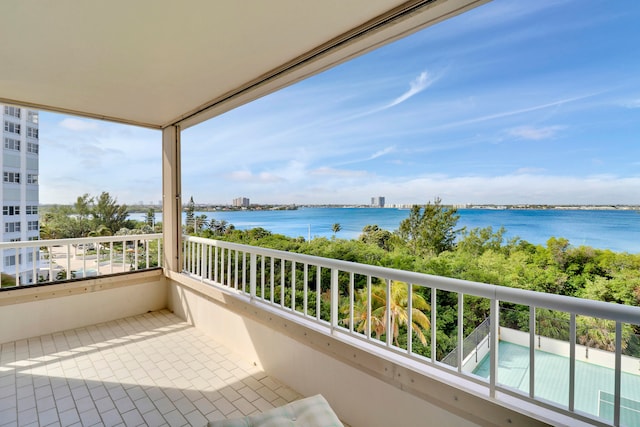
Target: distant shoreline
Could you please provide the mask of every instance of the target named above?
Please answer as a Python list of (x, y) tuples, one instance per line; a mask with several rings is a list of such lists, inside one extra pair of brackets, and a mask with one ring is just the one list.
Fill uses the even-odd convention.
[[(302, 208), (352, 208), (375, 209), (409, 209), (415, 204), (390, 204), (382, 207), (360, 204), (304, 204), (298, 205), (294, 204), (288, 205), (252, 205), (248, 207), (241, 208), (228, 205), (204, 204), (195, 206), (195, 210), (200, 212), (237, 211), (255, 211), (296, 210)], [(463, 209), (496, 210), (625, 210), (640, 211), (640, 205), (598, 205), (594, 204), (582, 205), (520, 204), (459, 204), (447, 205), (443, 205), (450, 208)], [(146, 213), (150, 208), (157, 212), (161, 212), (163, 208), (159, 205), (139, 205), (127, 205), (128, 213)], [(56, 206), (74, 206), (71, 204), (40, 204), (43, 210)], [(422, 206), (427, 203), (419, 204)]]

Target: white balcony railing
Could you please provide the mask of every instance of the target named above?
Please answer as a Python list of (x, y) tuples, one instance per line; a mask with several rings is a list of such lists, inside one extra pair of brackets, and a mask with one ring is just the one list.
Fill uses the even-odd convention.
[[(640, 324), (640, 307), (628, 306), (491, 285), (318, 257), (194, 237), (184, 236), (183, 272), (195, 279), (244, 295), (257, 304), (263, 304), (314, 323), (328, 335), (344, 334), (375, 346), (393, 358), (401, 357), (454, 374), (465, 381), (480, 385), (488, 399), (516, 399), (597, 425), (634, 425), (640, 414), (640, 361), (637, 354), (624, 354), (630, 327)], [(591, 319), (598, 324), (610, 324), (612, 345), (606, 351), (591, 349), (607, 355), (603, 369), (611, 375), (605, 389), (592, 391), (600, 399), (594, 410), (581, 402), (585, 380), (581, 371), (584, 347), (577, 341), (578, 327), (584, 319)], [(505, 329), (501, 317), (506, 309), (524, 311), (525, 323), (516, 334), (524, 335), (525, 354), (519, 374), (525, 389), (511, 386), (500, 362), (508, 356), (500, 349), (501, 333), (514, 336), (512, 329)], [(478, 307), (485, 306), (489, 321), (488, 335), (473, 339), (487, 347), (488, 377), (465, 368), (468, 359), (480, 353), (465, 350), (465, 329), (471, 332), (484, 319), (479, 315), (477, 325), (465, 318), (465, 307), (472, 302)], [(565, 389), (562, 397), (547, 396), (542, 383), (549, 376), (538, 350), (542, 340), (565, 343), (566, 379), (552, 378), (554, 390)], [(541, 331), (540, 316), (551, 313), (566, 319), (565, 338), (545, 337)], [(452, 338), (443, 335), (440, 323), (447, 316), (454, 319), (455, 357), (447, 357), (454, 362), (444, 363), (444, 342)], [(420, 313), (413, 309), (420, 304), (431, 326), (424, 329), (426, 344), (400, 326), (418, 324)], [(418, 287), (425, 299), (416, 298)]]
[(0, 287), (4, 288), (39, 283), (48, 283), (64, 280), (106, 275), (156, 267), (160, 266), (162, 249), (162, 234), (147, 234), (143, 235), (130, 235), (48, 240), (9, 242), (0, 243), (0, 262), (2, 274), (0, 280)]

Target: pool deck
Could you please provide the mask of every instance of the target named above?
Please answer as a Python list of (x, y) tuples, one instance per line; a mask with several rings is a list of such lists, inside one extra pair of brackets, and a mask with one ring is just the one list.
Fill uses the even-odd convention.
[[(602, 418), (612, 421), (604, 412), (608, 410), (606, 401), (601, 404), (600, 392), (613, 394), (614, 386), (614, 370), (606, 367), (576, 360), (575, 405), (576, 410), (598, 416), (602, 407)], [(535, 396), (555, 403), (562, 407), (568, 407), (569, 385), (569, 358), (535, 349)], [(529, 389), (529, 348), (500, 340), (498, 360), (498, 383), (528, 393)], [(640, 425), (640, 376), (623, 372), (621, 382), (621, 394), (623, 401), (622, 420), (625, 425)], [(489, 356), (487, 355), (474, 370), (474, 374), (485, 378), (489, 377)], [(606, 394), (601, 399), (606, 399)]]

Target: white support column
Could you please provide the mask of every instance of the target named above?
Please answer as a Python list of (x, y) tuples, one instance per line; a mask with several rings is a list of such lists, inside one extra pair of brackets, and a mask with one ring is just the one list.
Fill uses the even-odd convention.
[(181, 267), (181, 253), (182, 225), (181, 220), (182, 212), (181, 189), (181, 170), (180, 129), (176, 126), (169, 126), (163, 130), (162, 184), (163, 190), (163, 237), (164, 241), (163, 266), (167, 270), (179, 272)]

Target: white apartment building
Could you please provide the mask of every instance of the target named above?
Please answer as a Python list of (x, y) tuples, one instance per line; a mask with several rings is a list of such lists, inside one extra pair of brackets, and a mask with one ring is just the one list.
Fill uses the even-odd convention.
[(372, 197), (371, 200), (371, 207), (384, 207), (385, 205), (385, 197), (383, 196), (379, 196), (375, 197)]
[[(34, 240), (39, 240), (39, 187), (38, 183), (39, 163), (39, 137), (38, 112), (23, 108), (0, 104), (0, 121), (3, 125), (2, 132), (3, 147), (0, 158), (2, 162), (3, 182), (0, 188), (0, 200), (2, 200), (2, 214), (0, 226), (3, 242)], [(0, 272), (14, 276), (20, 273), (20, 283), (34, 283), (33, 260), (38, 254), (25, 249), (0, 250)]]
[(243, 197), (233, 198), (233, 206), (236, 207), (249, 207), (250, 205), (250, 199), (248, 198)]

